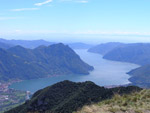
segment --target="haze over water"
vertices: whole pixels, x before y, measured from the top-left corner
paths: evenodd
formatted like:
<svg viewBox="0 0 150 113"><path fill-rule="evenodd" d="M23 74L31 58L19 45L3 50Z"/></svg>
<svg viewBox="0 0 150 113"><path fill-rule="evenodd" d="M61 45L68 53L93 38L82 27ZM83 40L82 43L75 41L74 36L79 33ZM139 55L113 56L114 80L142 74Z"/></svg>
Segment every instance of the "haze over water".
<svg viewBox="0 0 150 113"><path fill-rule="evenodd" d="M126 73L135 68L139 67L138 65L129 63L118 62L106 60L101 57L103 56L98 54L87 52L87 50L75 50L77 54L81 57L81 59L87 63L92 66L94 66L94 71L90 72L90 74L88 75L64 75L55 77L45 78L36 79L23 81L18 83L15 83L10 86L10 88L12 88L20 90L31 91L32 93L40 89L53 84L57 82L65 80L69 80L77 82L86 81L92 81L98 85L102 86L117 85L121 85L129 83L128 78L130 77Z"/></svg>

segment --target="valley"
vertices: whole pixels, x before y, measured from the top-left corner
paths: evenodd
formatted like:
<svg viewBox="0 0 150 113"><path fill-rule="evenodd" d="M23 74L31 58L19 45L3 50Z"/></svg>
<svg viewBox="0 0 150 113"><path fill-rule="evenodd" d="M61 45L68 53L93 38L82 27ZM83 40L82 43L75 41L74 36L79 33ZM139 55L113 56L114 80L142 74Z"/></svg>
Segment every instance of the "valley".
<svg viewBox="0 0 150 113"><path fill-rule="evenodd" d="M150 21L150 0L0 0L0 113L150 113Z"/></svg>
<svg viewBox="0 0 150 113"><path fill-rule="evenodd" d="M15 59L16 57L15 61L20 60L20 61L24 61L30 63L27 65L34 63L37 65L39 61L45 65L45 69L47 68L45 64L49 65L52 60L49 59L54 59L53 65L54 64L53 66L57 65L58 67L57 68L63 65L62 64L66 63L64 66L67 66L61 69L60 67L60 72L61 70L66 68L68 70L73 72L69 73L63 73L55 74L51 76L43 76L43 74L38 72L38 76L33 76L36 74L31 73L28 75L22 77L29 77L27 78L19 79L15 82L5 82L5 83L9 85L4 85L4 81L2 85L3 86L7 86L3 88L2 95L3 93L6 95L1 96L5 98L1 101L5 103L5 101L8 102L8 97L12 100L16 98L13 97L17 97L19 98L15 101L11 101L10 100L11 104L7 104L3 107L2 111L7 110L25 102L23 105L26 106L27 102L26 102L25 101L28 95L27 92L31 92L33 95L32 99L35 95L46 87L54 84L58 84L62 81L67 82L66 80L72 81L75 82L81 82L90 81L95 83L98 87L100 86L104 86L106 91L109 96L110 93L110 97L106 97L106 99L112 98L112 94L108 90L108 89L112 89L115 91L119 89L117 88L121 88L124 93L128 93L132 88L128 87L122 87L130 84L134 85L138 85L139 87L139 84L133 84L135 80L131 83L130 83L131 79L133 79L134 70L138 70L142 73L140 65L129 63L123 62L104 59L103 55L107 54L106 51L111 51L111 48L115 47L119 44L120 46L120 43L115 43L114 46L111 42L111 47L104 50L104 54L102 55L95 52L88 51L88 49L77 49L73 50L67 46L62 44L55 44L47 47L45 46L41 46L37 48L33 49L27 49L20 46L18 46L10 47L7 51L3 49L1 51L11 58L12 52ZM72 60L69 66L73 66L70 69L67 63L68 62L69 64L70 61L68 59L70 55L73 55L70 60ZM95 100L92 102L100 102L104 99L100 100L99 100L97 95ZM82 107L87 103L83 103L83 105L76 106L75 110L80 107ZM65 100L69 101L67 103L61 103L68 107L68 103L69 102L73 102L73 100L71 100L71 101ZM74 108L70 108L68 109L70 110L65 112L71 113L73 109ZM57 61L59 57L63 60L59 61L61 62ZM31 108L29 104L29 108L25 110L27 111ZM16 75L15 77L16 79L20 76ZM76 97L76 93L75 95L76 98L81 98L81 96ZM40 105L39 107L35 108L34 109L34 110L39 109ZM79 66L76 61L80 62ZM48 59L48 63L44 62ZM15 95L17 96L7 96L9 95ZM39 55L37 58L37 54L40 54L40 58ZM92 95L90 93L86 96ZM7 95L5 93L3 92L8 92ZM11 79L7 81L10 81L14 79ZM88 82L86 83L90 84L92 83ZM69 82L69 88L71 84ZM70 99L74 93L73 92L71 96ZM45 109L42 106L42 110ZM64 107L60 108L64 110ZM55 58L51 58L53 57L53 54ZM100 93L100 91L98 95L102 94ZM46 97L48 100L47 96L43 96ZM59 111L61 110L58 107ZM63 57L59 56L63 55ZM147 70L148 66L146 66ZM123 88L127 88L127 90L125 89ZM55 110L55 106L54 108L54 112ZM12 111L9 113L13 113ZM65 60L63 59L68 58ZM50 71L53 71L53 67L52 70ZM59 92L58 90L56 93ZM73 105L71 106L74 106L74 102ZM120 110L122 111L121 107ZM86 68L83 67L86 66ZM141 77L140 80L142 80ZM96 91L93 92L96 93ZM50 55L51 57L48 56ZM1 59L3 58L2 56ZM75 63L74 65L72 64ZM33 67L35 66L34 64ZM77 67L80 66L82 67ZM32 76L34 77L33 79ZM81 103L83 102L82 100Z"/></svg>
<svg viewBox="0 0 150 113"><path fill-rule="evenodd" d="M140 67L137 65L129 63L125 63L113 61L106 60L101 57L103 56L95 53L93 53L87 52L87 49L83 49L81 50L75 50L75 51L80 57L83 61L94 67L94 70L89 73L91 74L87 75L77 75L73 74L69 75L53 76L54 77L35 79L31 80L27 80L15 83L10 86L10 88L13 88L18 90L31 91L32 93L36 91L45 87L64 80L69 80L77 82L90 81L88 80L92 81L98 85L103 86L123 85L129 83L128 79L131 77L127 74L126 73L135 68ZM109 72L108 70L109 68Z"/></svg>

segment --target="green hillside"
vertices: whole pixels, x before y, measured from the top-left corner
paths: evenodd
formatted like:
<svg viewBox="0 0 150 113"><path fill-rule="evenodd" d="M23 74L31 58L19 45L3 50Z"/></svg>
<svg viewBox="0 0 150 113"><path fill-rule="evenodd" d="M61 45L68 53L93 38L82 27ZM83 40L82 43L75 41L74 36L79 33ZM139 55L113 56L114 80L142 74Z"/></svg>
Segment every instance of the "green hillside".
<svg viewBox="0 0 150 113"><path fill-rule="evenodd" d="M37 48L33 49L27 49L20 46L16 46L8 49L9 50L0 49L0 80L7 81L11 79L19 79L23 80L28 79L32 79L46 77L58 75L68 74L88 74L93 68L94 67L90 66L81 60L80 58L72 49L65 45L60 43L61 44L55 44L47 47L45 46L41 46Z"/></svg>
<svg viewBox="0 0 150 113"><path fill-rule="evenodd" d="M119 95L128 94L132 92L139 91L142 89L140 88L131 86L127 87L121 87L109 89L102 87L98 86L92 82L89 81L81 83L77 83L69 81L63 81L50 86L38 91L33 95L31 99L22 105L19 106L5 113L8 113L51 113L71 113L76 110L83 107L84 105L88 105L92 103L96 103L110 98L116 93L121 94Z"/></svg>

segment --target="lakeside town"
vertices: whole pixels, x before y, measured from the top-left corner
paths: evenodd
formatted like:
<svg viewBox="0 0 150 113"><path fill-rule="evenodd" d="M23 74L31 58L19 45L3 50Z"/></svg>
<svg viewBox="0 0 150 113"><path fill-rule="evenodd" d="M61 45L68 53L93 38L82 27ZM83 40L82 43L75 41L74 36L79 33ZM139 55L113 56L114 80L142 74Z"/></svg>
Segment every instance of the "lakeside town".
<svg viewBox="0 0 150 113"><path fill-rule="evenodd" d="M24 102L29 99L29 96L30 92L28 91L21 91L13 89L10 89L9 87L12 83L17 82L19 81L17 80L13 80L15 81L7 82L1 82L0 85L0 113L4 113L3 112L12 108L18 105L23 103Z"/></svg>

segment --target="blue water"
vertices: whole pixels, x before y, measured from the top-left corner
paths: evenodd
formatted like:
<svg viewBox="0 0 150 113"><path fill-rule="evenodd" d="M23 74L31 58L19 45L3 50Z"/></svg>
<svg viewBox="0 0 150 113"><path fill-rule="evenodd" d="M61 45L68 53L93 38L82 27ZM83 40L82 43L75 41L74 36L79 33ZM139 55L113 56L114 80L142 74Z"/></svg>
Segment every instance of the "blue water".
<svg viewBox="0 0 150 113"><path fill-rule="evenodd" d="M92 53L87 52L87 50L75 50L77 54L81 57L81 59L90 65L94 66L95 69L88 75L64 75L55 77L45 78L35 79L31 80L27 80L17 83L12 84L10 87L11 88L17 89L20 90L30 91L33 93L38 90L45 87L64 80L69 80L77 82L86 81L92 81L96 83L98 85L103 86L116 85L120 85L129 83L128 79L129 77L130 76L125 73L128 72L132 69L139 67L139 66L135 64L118 62L106 60L102 58L102 56L98 54Z"/></svg>

